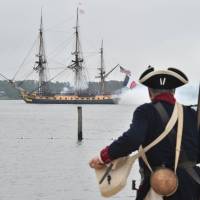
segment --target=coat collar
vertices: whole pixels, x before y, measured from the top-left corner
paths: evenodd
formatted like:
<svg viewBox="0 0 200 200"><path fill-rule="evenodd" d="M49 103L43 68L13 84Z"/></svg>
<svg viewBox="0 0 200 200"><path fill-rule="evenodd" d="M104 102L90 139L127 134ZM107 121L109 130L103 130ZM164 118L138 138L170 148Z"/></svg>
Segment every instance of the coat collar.
<svg viewBox="0 0 200 200"><path fill-rule="evenodd" d="M151 101L155 103L156 102L161 101L165 101L166 102L174 105L176 101L177 100L173 97L175 96L169 93L164 93L160 94L154 97L155 98Z"/></svg>

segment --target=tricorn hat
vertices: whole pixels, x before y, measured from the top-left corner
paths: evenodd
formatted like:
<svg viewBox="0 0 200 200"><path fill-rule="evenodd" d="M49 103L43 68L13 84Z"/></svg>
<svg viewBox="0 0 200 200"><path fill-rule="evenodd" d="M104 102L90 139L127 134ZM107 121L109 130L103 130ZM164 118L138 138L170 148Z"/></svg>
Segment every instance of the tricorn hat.
<svg viewBox="0 0 200 200"><path fill-rule="evenodd" d="M166 70L155 70L153 67L149 66L148 69L143 72L139 79L139 82L144 85L150 88L157 89L173 89L179 87L188 83L188 79L186 75L182 72L179 70L175 68L169 68Z"/></svg>

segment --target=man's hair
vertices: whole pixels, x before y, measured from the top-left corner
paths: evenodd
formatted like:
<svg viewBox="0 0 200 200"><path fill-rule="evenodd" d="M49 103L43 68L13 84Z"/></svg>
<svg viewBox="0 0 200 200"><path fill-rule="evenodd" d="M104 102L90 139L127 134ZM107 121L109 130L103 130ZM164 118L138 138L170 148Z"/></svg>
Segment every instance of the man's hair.
<svg viewBox="0 0 200 200"><path fill-rule="evenodd" d="M157 89L149 88L149 89L153 95L157 95L163 93L169 93L174 95L175 91L175 89Z"/></svg>

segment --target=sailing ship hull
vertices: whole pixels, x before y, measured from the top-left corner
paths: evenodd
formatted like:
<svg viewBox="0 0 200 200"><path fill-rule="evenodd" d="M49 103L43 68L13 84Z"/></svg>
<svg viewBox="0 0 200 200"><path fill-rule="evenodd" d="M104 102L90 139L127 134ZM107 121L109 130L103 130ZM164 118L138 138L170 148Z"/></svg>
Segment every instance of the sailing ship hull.
<svg viewBox="0 0 200 200"><path fill-rule="evenodd" d="M39 104L118 104L114 101L116 100L105 100L91 101L75 100L43 100L33 99L30 101L29 99L28 101L24 100L26 103Z"/></svg>
<svg viewBox="0 0 200 200"><path fill-rule="evenodd" d="M86 97L74 96L40 96L34 95L36 96L30 95L22 95L23 100L27 103L34 104L117 104L119 100L119 98L117 97L113 97L109 95L105 96L101 95L102 96L90 96Z"/></svg>

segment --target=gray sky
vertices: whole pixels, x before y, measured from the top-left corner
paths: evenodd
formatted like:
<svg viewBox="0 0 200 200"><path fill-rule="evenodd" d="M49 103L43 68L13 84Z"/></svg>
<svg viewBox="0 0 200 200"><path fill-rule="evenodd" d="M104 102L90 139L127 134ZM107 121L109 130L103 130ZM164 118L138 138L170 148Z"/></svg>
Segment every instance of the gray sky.
<svg viewBox="0 0 200 200"><path fill-rule="evenodd" d="M73 27L75 23L75 12L78 5L85 12L80 17L81 37L83 52L87 52L85 55L89 73L91 80L96 74L95 68L98 67L99 58L97 54L90 53L99 51L102 38L104 41L105 63L108 70L119 63L126 68L131 70L136 80L138 80L139 76L146 68L149 64L155 67L176 67L184 71L188 76L190 80L190 84L196 84L200 80L199 76L200 72L200 0L95 0L0 0L0 22L1 26L0 39L0 58L1 62L0 71L10 78L14 75L36 38L38 33L41 6L43 9L43 13L47 54L50 68L56 61L65 64L69 64L69 55L72 51L72 43L68 43L73 33ZM122 80L123 76L118 70L109 77L112 79ZM32 57L25 65L30 71L34 61L34 53ZM63 45L63 50L55 48L62 43ZM17 79L24 78L20 74ZM53 59L53 54L57 54ZM65 78L62 75L61 79Z"/></svg>

